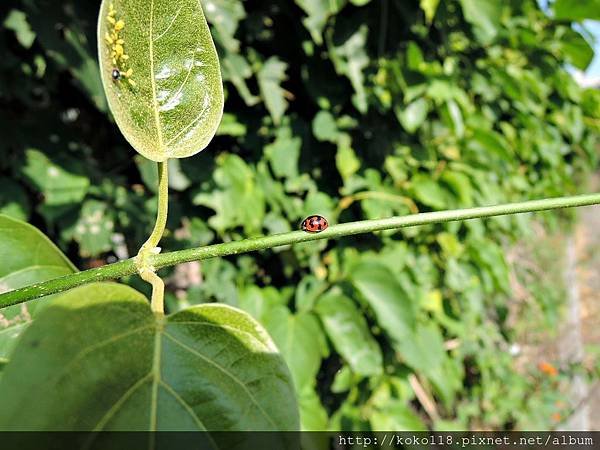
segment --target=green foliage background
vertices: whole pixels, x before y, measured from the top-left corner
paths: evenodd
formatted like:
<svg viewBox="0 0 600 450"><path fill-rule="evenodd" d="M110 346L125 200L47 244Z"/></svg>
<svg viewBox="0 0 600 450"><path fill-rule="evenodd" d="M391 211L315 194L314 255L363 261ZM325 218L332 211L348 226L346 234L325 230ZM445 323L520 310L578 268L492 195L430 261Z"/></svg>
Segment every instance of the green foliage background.
<svg viewBox="0 0 600 450"><path fill-rule="evenodd" d="M294 229L306 214L323 214L332 223L577 193L584 175L598 165L599 92L580 89L563 66L587 67L594 53L570 21L594 16L594 8L572 10L566 1L557 1L557 18L548 17L533 0L349 0L202 0L220 56L226 92L225 116L215 139L201 155L171 163L171 212L163 248L171 250ZM173 312L188 304L218 301L246 309L267 327L293 372L305 429L528 428L552 427L550 415L560 394L555 385L535 374L516 372L509 348L515 332L508 324L509 271L502 246L530 234L530 217L518 216L484 221L479 220L347 238L338 242L318 242L243 256L209 260L171 277L168 307ZM99 77L94 40L98 1L6 0L0 7L0 123L3 129L0 144L0 212L40 226L81 268L134 255L152 227L155 211L155 168L127 146L108 113ZM528 311L541 323L554 316L542 298ZM436 403L434 414L414 396L415 379ZM147 288L134 277L129 282L143 291Z"/></svg>

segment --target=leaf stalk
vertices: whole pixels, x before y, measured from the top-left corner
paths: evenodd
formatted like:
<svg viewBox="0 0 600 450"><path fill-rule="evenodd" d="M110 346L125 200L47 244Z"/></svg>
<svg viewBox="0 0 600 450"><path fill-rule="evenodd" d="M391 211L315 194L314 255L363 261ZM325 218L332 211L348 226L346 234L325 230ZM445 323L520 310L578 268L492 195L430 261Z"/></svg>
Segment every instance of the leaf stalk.
<svg viewBox="0 0 600 450"><path fill-rule="evenodd" d="M143 244L135 258L135 265L138 273L142 279L152 285L151 307L154 312L158 314L164 314L164 281L156 274L156 270L151 257L161 252L158 245L165 231L168 213L168 159L163 162L158 162L158 190L157 194L158 200L157 216L153 230L147 241Z"/></svg>
<svg viewBox="0 0 600 450"><path fill-rule="evenodd" d="M492 206L422 213L380 219L368 220L332 225L322 232L313 234L301 231L297 231L267 236L258 237L161 254L145 254L149 266L156 270L182 263L232 255L322 239L334 239L359 234L407 227L522 213L595 205L600 204L600 193L530 201ZM68 290L87 283L121 278L138 272L135 258L76 273L0 294L0 308ZM154 239L164 231L164 224L159 233L153 233ZM166 208L164 219L166 221Z"/></svg>

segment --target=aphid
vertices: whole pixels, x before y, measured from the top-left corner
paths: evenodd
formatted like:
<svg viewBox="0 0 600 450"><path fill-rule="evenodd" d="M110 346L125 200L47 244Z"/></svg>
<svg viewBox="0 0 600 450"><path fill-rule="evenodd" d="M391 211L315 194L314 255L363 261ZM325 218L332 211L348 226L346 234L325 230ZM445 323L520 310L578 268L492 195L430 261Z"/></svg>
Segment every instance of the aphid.
<svg viewBox="0 0 600 450"><path fill-rule="evenodd" d="M301 230L311 233L317 233L322 231L328 228L328 222L323 216L317 215L311 215L304 219L301 224Z"/></svg>
<svg viewBox="0 0 600 450"><path fill-rule="evenodd" d="M120 33L125 29L125 21L121 19L117 19L113 3L110 3L107 18L110 30L105 33L105 41L110 52L110 57L114 66L111 72L112 79L116 82L125 79L132 86L137 85L131 78L133 71L131 68L127 68L127 61L129 57L125 52L125 41Z"/></svg>

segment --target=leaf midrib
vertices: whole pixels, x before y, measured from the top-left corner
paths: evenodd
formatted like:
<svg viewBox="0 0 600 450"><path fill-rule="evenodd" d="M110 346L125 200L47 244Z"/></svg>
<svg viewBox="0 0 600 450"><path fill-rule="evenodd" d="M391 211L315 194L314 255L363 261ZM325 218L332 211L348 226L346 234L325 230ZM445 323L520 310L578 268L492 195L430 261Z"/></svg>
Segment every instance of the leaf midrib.
<svg viewBox="0 0 600 450"><path fill-rule="evenodd" d="M159 113L157 96L154 63L154 39L153 35L154 31L154 0L151 0L150 8L149 39L150 76L152 91L153 112L154 112L155 123L157 131L158 149L161 154L165 152Z"/></svg>

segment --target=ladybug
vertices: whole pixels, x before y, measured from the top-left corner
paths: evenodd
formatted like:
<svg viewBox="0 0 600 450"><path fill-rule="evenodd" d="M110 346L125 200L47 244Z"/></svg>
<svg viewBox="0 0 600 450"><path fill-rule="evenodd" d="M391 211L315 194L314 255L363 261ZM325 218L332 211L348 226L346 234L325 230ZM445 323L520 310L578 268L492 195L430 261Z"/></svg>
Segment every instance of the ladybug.
<svg viewBox="0 0 600 450"><path fill-rule="evenodd" d="M323 216L317 215L311 215L304 219L301 224L301 230L311 233L318 233L328 228L328 222Z"/></svg>
<svg viewBox="0 0 600 450"><path fill-rule="evenodd" d="M113 70L112 68L111 76L113 80L114 81L118 81L121 79L122 75L120 71L118 69L114 68Z"/></svg>

